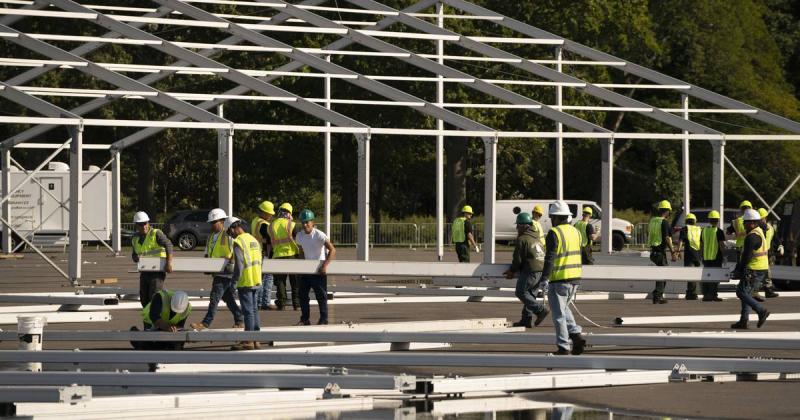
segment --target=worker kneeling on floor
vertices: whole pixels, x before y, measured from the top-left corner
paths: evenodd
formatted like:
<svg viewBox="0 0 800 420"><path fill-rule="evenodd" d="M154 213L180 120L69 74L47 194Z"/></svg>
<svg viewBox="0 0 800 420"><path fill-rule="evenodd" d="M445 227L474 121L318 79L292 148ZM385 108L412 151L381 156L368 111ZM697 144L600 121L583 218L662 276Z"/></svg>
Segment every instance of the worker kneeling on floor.
<svg viewBox="0 0 800 420"><path fill-rule="evenodd" d="M153 331L176 332L184 327L186 321L192 309L188 295L182 291L161 290L156 293L151 301L141 312L143 322L145 331ZM182 350L184 345L184 341L166 342L161 342L133 341L131 343L135 349L142 350ZM130 331L138 331L138 327L133 326Z"/></svg>

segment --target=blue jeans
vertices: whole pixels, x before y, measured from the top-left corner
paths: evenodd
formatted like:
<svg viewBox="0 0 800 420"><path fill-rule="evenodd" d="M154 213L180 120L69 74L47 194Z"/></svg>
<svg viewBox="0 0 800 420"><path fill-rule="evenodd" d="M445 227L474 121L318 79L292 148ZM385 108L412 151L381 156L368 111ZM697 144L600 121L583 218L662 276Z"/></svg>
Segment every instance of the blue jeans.
<svg viewBox="0 0 800 420"><path fill-rule="evenodd" d="M569 302L573 299L578 289L578 285L570 282L560 281L549 282L548 298L556 334L557 346L567 350L570 350L570 341L569 334L576 334L581 332L581 327L577 325L571 311L568 306Z"/></svg>
<svg viewBox="0 0 800 420"><path fill-rule="evenodd" d="M327 275L302 275L299 287L299 295L301 311L301 321L309 321L310 315L310 298L309 293L313 288L320 312L320 321L328 322L327 293Z"/></svg>
<svg viewBox="0 0 800 420"><path fill-rule="evenodd" d="M748 322L750 307L757 313L760 314L765 310L763 306L752 297L753 290L756 290L764 280L768 272L767 270L754 270L746 269L743 278L740 280L735 293L741 302L741 311L740 322L744 323Z"/></svg>
<svg viewBox="0 0 800 420"><path fill-rule="evenodd" d="M515 289L515 295L523 304L521 316L521 320L526 321L532 319L535 314L539 314L545 309L543 303L536 300L536 287L542 272L532 273L523 269L519 274Z"/></svg>
<svg viewBox="0 0 800 420"><path fill-rule="evenodd" d="M245 331L260 331L260 325L257 301L257 294L260 288L261 287L245 287L241 288L238 288L238 292L244 318Z"/></svg>
<svg viewBox="0 0 800 420"><path fill-rule="evenodd" d="M257 303L259 307L264 307L269 305L271 300L271 293L273 285L273 278L272 274L262 273L262 285L259 290Z"/></svg>
<svg viewBox="0 0 800 420"><path fill-rule="evenodd" d="M216 276L212 280L212 288L210 294L210 298L207 312L202 322L205 326L210 327L213 321L220 299L223 300L233 315L235 324L240 324L243 319L242 311L238 306L235 299L236 289L234 279Z"/></svg>

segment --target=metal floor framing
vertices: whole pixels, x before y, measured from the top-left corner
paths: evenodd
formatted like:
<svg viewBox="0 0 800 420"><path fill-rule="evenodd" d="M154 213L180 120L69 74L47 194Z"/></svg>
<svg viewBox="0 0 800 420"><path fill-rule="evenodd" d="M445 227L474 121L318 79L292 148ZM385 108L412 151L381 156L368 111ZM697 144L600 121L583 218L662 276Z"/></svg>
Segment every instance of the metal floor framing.
<svg viewBox="0 0 800 420"><path fill-rule="evenodd" d="M24 70L0 84L0 95L38 115L0 116L0 123L33 126L0 142L2 250L11 252L11 233L19 231L10 221L10 198L15 192L10 183L11 152L16 147L53 148L54 152L26 176L27 183L59 152L70 149L70 194L64 208L69 210L69 269L65 272L21 234L22 240L75 285L81 280L83 153L92 150L108 151L112 177L112 230L110 251L121 252L121 152L167 128L213 130L218 134L219 174L219 208L233 212L233 141L236 130L320 133L324 135L325 170L324 218L329 224L331 207L331 134L353 134L357 140L358 155L358 260L369 261L369 218L370 140L372 136L423 136L436 138L437 258L442 261L444 249L444 137L482 138L485 152L484 263L495 262L495 208L498 142L505 138L555 139L557 198L563 198L563 139L601 138L603 223L610 227L613 214L614 139L682 140L685 212L689 211L689 141L710 141L713 151L713 207L723 213L725 163L741 174L725 155L726 141L800 141L799 123L580 44L462 0L420 0L399 11L372 0L346 0L348 8L322 0L307 0L294 4L278 0L239 1L235 0L154 0L151 7L98 6L69 0L6 1L0 11L0 37L32 53L23 57L0 57L0 65ZM241 100L280 102L321 121L319 125L240 123L223 116L222 104ZM331 105L343 103L366 106L403 106L439 121L435 129L373 127L334 110ZM553 122L553 131L519 132L483 125L455 111L466 108L521 109ZM629 111L660 122L669 130L656 133L612 132L570 113L574 111ZM121 98L146 100L175 113L162 121L84 118L91 113ZM775 134L746 135L723 133L689 119L692 113L741 114L775 127ZM341 56L379 57L403 62L427 72L428 76L393 76L362 74L341 64ZM145 47L175 60L168 65L94 62L85 57L110 43L120 48ZM237 86L225 92L167 92L154 88L153 84L175 74L216 76ZM31 19L61 19L99 25L104 36L81 36L64 33L26 33L14 27ZM598 84L564 73L564 66L607 66L640 77L645 84ZM110 89L67 88L41 85L41 75L66 67L114 87ZM218 54L226 51L283 56L289 62L270 70L238 69L224 63ZM527 78L483 79L447 64L466 61L503 63L525 74ZM313 77L324 82L324 98L301 97L271 83L282 77ZM681 94L681 102L672 108L658 108L614 91L618 89L654 89ZM489 22L517 35L506 37L454 33L446 23L465 19ZM226 35L218 42L177 42L152 31L157 27L177 31L200 27ZM85 131L104 126L139 127L137 132L107 144L84 144ZM501 103L444 103L445 87L456 83ZM326 46L291 45L274 38L274 33L310 33L339 37ZM436 101L429 101L387 84L390 80L436 83ZM333 98L332 79L353 85L383 99ZM555 103L545 104L508 89L515 84L555 90ZM554 49L551 57L523 57L510 52L503 46L533 44ZM395 44L399 38L435 43L436 54L413 52ZM604 102L602 106L564 103L564 89L571 89ZM61 144L33 142L54 127L66 127L68 139ZM89 98L75 109L65 110L46 99L60 96ZM256 7L262 15L215 12L216 5ZM469 51L469 55L445 55L445 45ZM711 104L714 108L690 108L689 98ZM602 238L602 252L611 252L611 234ZM338 12L339 20L328 19L320 12ZM62 49L65 41L80 44L71 50ZM408 30L401 32L388 30L400 25ZM779 202L767 203L763 206L771 209ZM565 52L576 58L565 60Z"/></svg>

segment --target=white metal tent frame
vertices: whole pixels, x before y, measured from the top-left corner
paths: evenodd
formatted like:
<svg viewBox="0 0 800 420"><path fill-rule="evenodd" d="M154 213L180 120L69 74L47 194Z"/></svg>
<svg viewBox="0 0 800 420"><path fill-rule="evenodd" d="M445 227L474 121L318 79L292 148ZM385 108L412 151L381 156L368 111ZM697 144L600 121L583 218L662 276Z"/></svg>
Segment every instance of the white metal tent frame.
<svg viewBox="0 0 800 420"><path fill-rule="evenodd" d="M236 130L324 133L325 139L325 221L330 224L330 154L332 133L354 134L358 148L358 259L369 260L369 147L371 135L436 136L437 174L437 255L442 259L444 238L443 197L444 136L482 137L485 148L485 263L493 263L496 180L496 147L500 138L552 138L556 140L557 197L563 198L563 139L602 138L603 224L610 227L613 214L613 152L615 139L651 139L683 141L684 211L689 212L688 154L690 140L709 140L714 148L712 207L723 210L725 150L726 141L800 140L799 123L712 92L555 35L462 0L421 0L401 11L371 0L345 0L358 8L324 7L325 0L307 0L293 5L280 0L154 0L158 8L83 5L72 0L5 0L0 12L0 37L48 59L0 58L0 65L31 68L0 84L0 95L42 115L38 117L0 116L0 123L35 126L1 142L2 198L3 251L10 252L10 180L11 152L16 146L57 149L26 178L31 178L65 147L70 147L70 250L68 275L33 246L34 250L75 284L81 279L81 216L82 154L86 149L107 149L111 152L113 230L111 250L120 252L120 152L168 127L218 131L219 175L219 207L232 211L233 136ZM276 100L323 121L325 125L242 124L223 118L221 105L230 100ZM330 109L334 103L409 107L438 120L437 129L373 128ZM555 132L512 132L489 127L453 112L451 108L520 108L555 122ZM571 110L636 112L680 131L673 133L615 133L566 112ZM729 135L689 120L691 112L743 114L793 134L759 135ZM119 98L148 100L177 113L162 121L91 119L81 117ZM431 73L433 77L364 75L332 62L331 55L392 57ZM108 43L145 46L177 59L169 66L93 62L82 57ZM27 17L91 20L109 32L100 37L20 32L10 26ZM237 84L224 94L164 92L150 85L174 74L212 74ZM71 68L108 83L119 89L75 89L24 85L45 73L56 68ZM652 84L595 84L564 73L563 65L608 65L645 79ZM281 54L292 61L270 71L232 68L212 58L217 53L231 50ZM444 60L504 63L544 81L479 78L446 65ZM218 43L173 42L147 31L148 24L217 29L230 35ZM486 20L523 35L511 38L462 35L445 29L445 19ZM616 88L673 90L682 94L681 108L661 109L612 91ZM269 82L284 76L323 78L325 98L302 98ZM83 145L83 128L96 126L138 127L142 130L108 145ZM335 34L342 38L322 48L298 48L268 36L272 32ZM445 83L457 83L504 102L500 104L450 104L444 102ZM526 44L550 45L554 47L554 60L526 59L491 45ZM437 83L437 102L429 102L383 83L396 80ZM378 100L331 98L331 79L340 79L386 99ZM547 105L506 89L503 85L529 85L555 88L556 104ZM213 13L197 7L194 3L262 7L274 16L259 16ZM571 106L562 104L565 86L594 97L614 106ZM436 41L437 54L418 54L386 41L399 38ZM66 127L70 137L61 145L29 142L57 125ZM43 95L93 98L69 111L42 99ZM443 54L446 41L479 55L455 56ZM690 95L720 108L690 109ZM47 41L83 43L69 52ZM379 17L377 21L342 19L341 14ZM398 23L418 32L393 32L386 29ZM325 19L318 11L338 11L340 20ZM611 235L603 235L602 251L611 251ZM586 60L563 60L565 50ZM367 49L343 51L354 43ZM317 73L297 72L304 67L315 69ZM460 13L445 14L445 5ZM130 74L145 73L138 79L129 78ZM422 13L433 7L436 13ZM444 129L445 122L456 129Z"/></svg>

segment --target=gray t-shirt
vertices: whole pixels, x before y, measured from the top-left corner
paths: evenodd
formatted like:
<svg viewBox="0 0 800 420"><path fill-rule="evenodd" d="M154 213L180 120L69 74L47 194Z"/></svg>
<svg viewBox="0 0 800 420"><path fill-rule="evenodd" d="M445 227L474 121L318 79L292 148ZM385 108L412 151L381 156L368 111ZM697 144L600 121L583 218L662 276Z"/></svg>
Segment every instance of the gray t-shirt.
<svg viewBox="0 0 800 420"><path fill-rule="evenodd" d="M314 228L310 234L305 233L302 229L296 236L295 241L303 250L304 258L307 260L326 260L325 244L329 239L325 233L315 228Z"/></svg>

